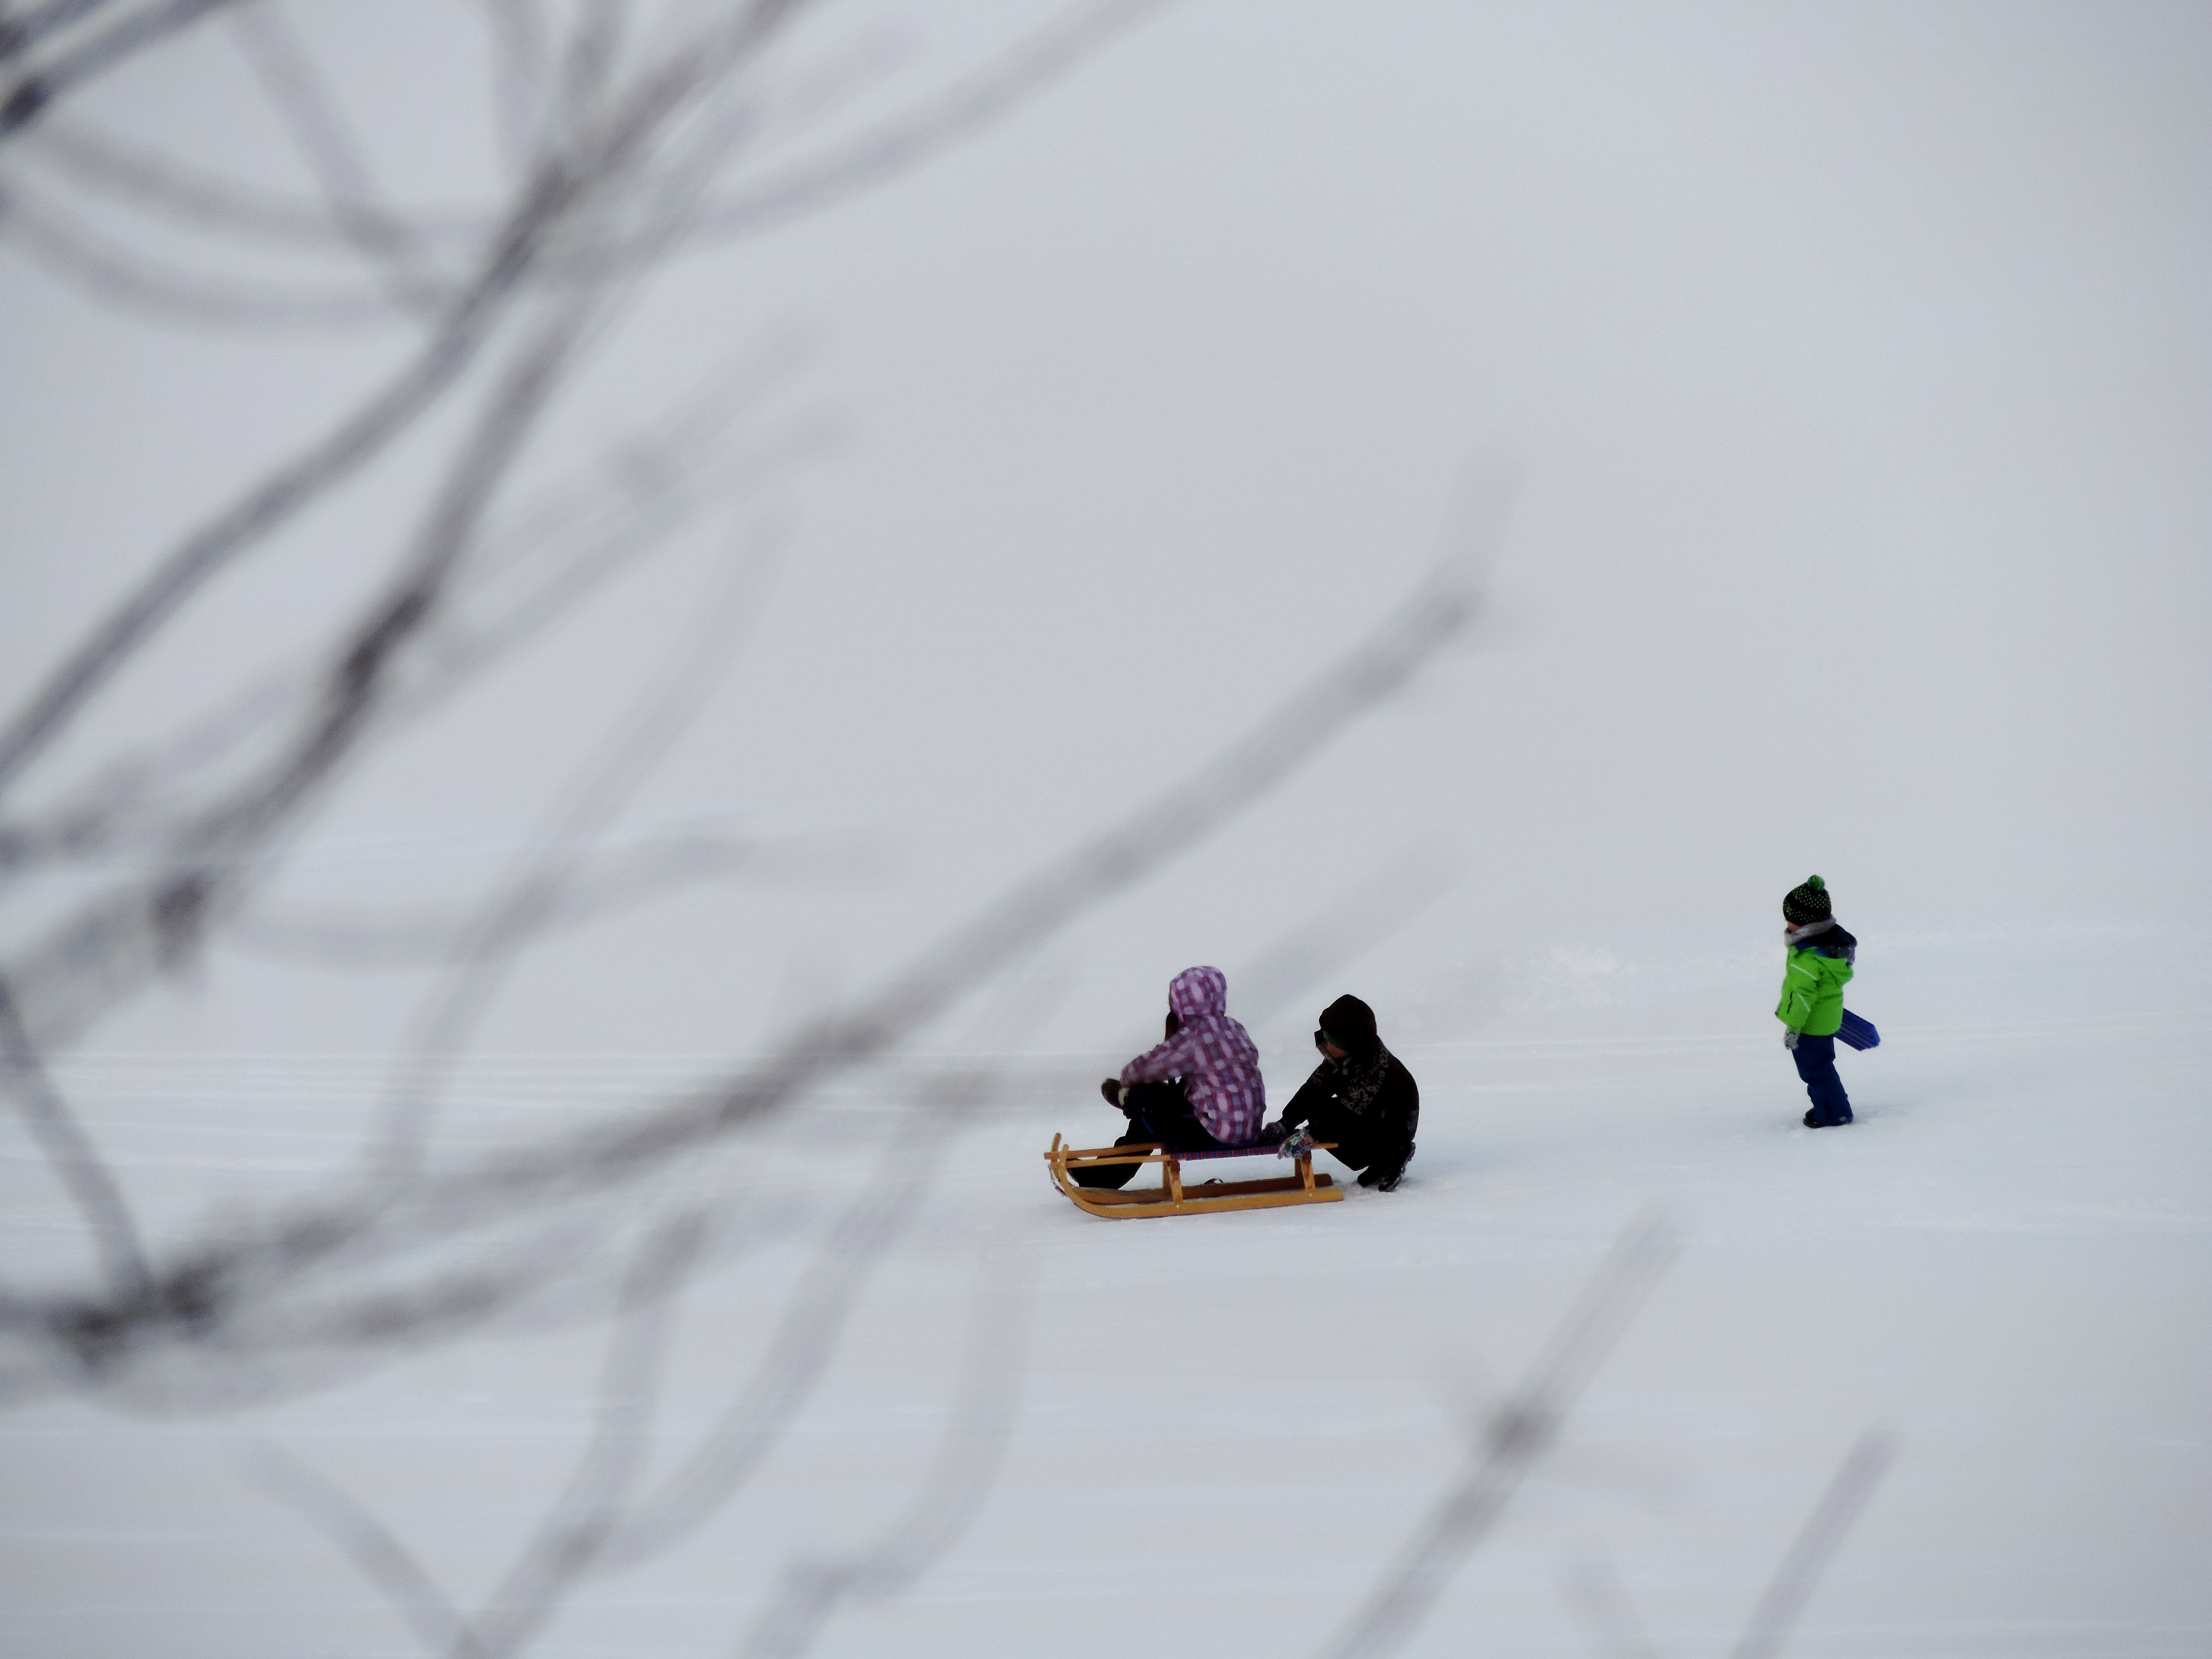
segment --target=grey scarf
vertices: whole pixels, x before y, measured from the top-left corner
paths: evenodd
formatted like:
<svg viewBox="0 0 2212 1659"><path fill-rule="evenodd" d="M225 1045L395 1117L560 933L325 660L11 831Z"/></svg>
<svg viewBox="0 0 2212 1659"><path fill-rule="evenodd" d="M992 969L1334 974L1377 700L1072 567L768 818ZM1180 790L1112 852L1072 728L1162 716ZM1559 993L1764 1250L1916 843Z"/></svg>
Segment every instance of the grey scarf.
<svg viewBox="0 0 2212 1659"><path fill-rule="evenodd" d="M1808 945L1819 935L1830 930L1834 925L1834 919L1831 917L1799 926L1794 932L1785 930L1783 939L1785 945L1793 948Z"/></svg>

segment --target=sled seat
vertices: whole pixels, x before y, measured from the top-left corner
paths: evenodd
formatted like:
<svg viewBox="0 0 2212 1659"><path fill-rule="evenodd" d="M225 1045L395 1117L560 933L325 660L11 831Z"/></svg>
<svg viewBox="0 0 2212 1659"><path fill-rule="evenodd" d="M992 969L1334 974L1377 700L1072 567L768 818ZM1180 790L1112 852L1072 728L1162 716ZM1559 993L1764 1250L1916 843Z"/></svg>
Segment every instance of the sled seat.
<svg viewBox="0 0 2212 1659"><path fill-rule="evenodd" d="M1258 1141L1248 1144L1199 1150L1179 1150L1174 1155L1180 1162L1192 1162L1276 1154L1279 1142ZM1133 1150L1136 1144L1133 1143L1132 1147L1123 1150ZM1148 1145L1158 1146L1161 1144L1155 1142ZM1312 1143L1318 1146L1325 1143Z"/></svg>
<svg viewBox="0 0 2212 1659"><path fill-rule="evenodd" d="M1155 1139L1101 1148L1079 1149L1067 1146L1057 1133L1045 1156L1055 1186L1082 1211L1109 1218L1188 1214L1341 1200L1343 1194L1327 1173L1316 1175L1311 1168L1311 1150L1332 1147L1334 1143L1313 1143L1294 1160L1294 1176L1237 1182L1214 1180L1187 1186L1182 1177L1182 1164L1227 1158L1277 1156L1277 1144L1266 1142L1196 1151L1171 1150ZM1161 1167L1161 1186L1115 1189L1084 1188L1071 1173L1077 1168L1155 1164Z"/></svg>

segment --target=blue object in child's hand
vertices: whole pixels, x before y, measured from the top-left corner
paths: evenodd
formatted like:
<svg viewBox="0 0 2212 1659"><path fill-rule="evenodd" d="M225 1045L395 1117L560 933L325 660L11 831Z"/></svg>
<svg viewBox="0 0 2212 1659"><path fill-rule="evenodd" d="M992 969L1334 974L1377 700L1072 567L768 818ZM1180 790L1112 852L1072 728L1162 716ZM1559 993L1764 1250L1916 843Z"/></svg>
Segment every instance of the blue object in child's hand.
<svg viewBox="0 0 2212 1659"><path fill-rule="evenodd" d="M1845 1008L1842 1012L1840 1027L1836 1034L1837 1039L1854 1049L1862 1050L1871 1049L1880 1045L1881 1036L1875 1025Z"/></svg>

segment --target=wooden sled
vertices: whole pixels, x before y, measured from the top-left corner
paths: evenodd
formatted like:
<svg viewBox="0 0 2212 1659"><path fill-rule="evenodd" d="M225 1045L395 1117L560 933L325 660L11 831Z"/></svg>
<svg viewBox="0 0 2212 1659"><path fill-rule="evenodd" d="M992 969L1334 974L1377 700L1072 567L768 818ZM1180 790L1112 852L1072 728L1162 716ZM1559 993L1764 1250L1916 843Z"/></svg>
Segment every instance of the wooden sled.
<svg viewBox="0 0 2212 1659"><path fill-rule="evenodd" d="M1200 1152L1172 1152L1156 1140L1093 1149L1073 1149L1056 1133L1046 1157L1055 1186L1082 1211L1109 1218L1191 1214L1341 1200L1344 1195L1328 1174L1312 1171L1310 1151L1296 1158L1294 1176L1237 1182L1212 1181L1187 1186L1181 1165L1225 1158L1273 1155L1273 1146L1260 1146ZM1153 1164L1162 1165L1162 1186L1156 1188L1108 1189L1085 1188L1073 1180L1072 1169L1091 1166ZM1318 1149L1334 1143L1312 1143Z"/></svg>

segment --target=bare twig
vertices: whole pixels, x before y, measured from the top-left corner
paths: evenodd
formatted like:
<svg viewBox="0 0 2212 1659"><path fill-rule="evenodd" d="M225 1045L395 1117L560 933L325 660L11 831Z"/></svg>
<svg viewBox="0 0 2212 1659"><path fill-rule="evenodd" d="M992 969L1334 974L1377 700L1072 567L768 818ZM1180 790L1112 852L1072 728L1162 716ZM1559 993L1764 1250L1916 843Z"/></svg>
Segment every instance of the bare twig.
<svg viewBox="0 0 2212 1659"><path fill-rule="evenodd" d="M615 82L617 65L629 27L634 0L577 0L567 50L558 65L557 94L549 109L556 127L549 136L556 142L581 142L604 112L605 100ZM751 0L757 9L763 0Z"/></svg>
<svg viewBox="0 0 2212 1659"><path fill-rule="evenodd" d="M40 265L105 302L205 328L301 328L326 331L389 325L394 313L386 296L360 283L272 283L185 270L118 245L32 192L17 179L0 186L0 234Z"/></svg>
<svg viewBox="0 0 2212 1659"><path fill-rule="evenodd" d="M641 562L704 513L781 479L828 451L837 434L826 422L794 417L741 447L732 442L732 428L778 373L774 359L748 366L740 375L611 448L579 486L551 490L522 504L504 529L491 531L436 639L426 641L427 659L397 714L415 717L532 637L611 575Z"/></svg>
<svg viewBox="0 0 2212 1659"><path fill-rule="evenodd" d="M1451 858L1434 845L1421 843L1407 847L1346 892L1318 908L1243 964L1234 977L1241 1018L1260 1019L1311 986L1320 973L1335 969L1413 920L1449 887L1455 872Z"/></svg>
<svg viewBox="0 0 2212 1659"><path fill-rule="evenodd" d="M115 201L201 232L297 249L328 251L345 246L325 204L303 194L214 173L94 125L80 116L45 121L16 143L11 158L63 176L81 191L102 191ZM416 235L446 249L482 239L495 216L485 208L414 206L404 215Z"/></svg>
<svg viewBox="0 0 2212 1659"><path fill-rule="evenodd" d="M960 1070L937 1077L884 1146L876 1174L848 1205L790 1296L766 1352L716 1425L653 1492L642 1496L607 1550L610 1567L634 1565L665 1552L727 1504L757 1473L823 1373L862 1291L929 1189L933 1173L950 1149L953 1125L988 1099L996 1080L984 1073Z"/></svg>
<svg viewBox="0 0 2212 1659"><path fill-rule="evenodd" d="M1100 45L1164 9L1170 0L1096 0L1063 15L988 67L939 97L827 152L750 185L702 213L698 234L720 236L746 233L877 182L982 130L1097 50Z"/></svg>
<svg viewBox="0 0 2212 1659"><path fill-rule="evenodd" d="M608 1341L599 1387L596 1427L566 1487L485 1604L470 1632L453 1643L450 1659L500 1659L520 1652L550 1620L563 1594L592 1569L614 1532L649 1449L652 1418L674 1325L676 1297L698 1254L702 1231L696 1218L686 1216L651 1237L623 1287L618 1320Z"/></svg>
<svg viewBox="0 0 2212 1659"><path fill-rule="evenodd" d="M592 144L580 153L546 155L526 185L473 278L459 290L442 322L412 362L348 418L190 536L65 659L0 735L0 795L65 728L94 695L208 580L375 458L452 387L476 360L561 229L599 205L649 158L653 143L748 53L760 49L793 12L799 0L756 0L754 4L653 64L594 129ZM606 277L635 274L627 264Z"/></svg>
<svg viewBox="0 0 2212 1659"><path fill-rule="evenodd" d="M260 1484L322 1533L364 1579L385 1595L428 1652L463 1652L471 1659L485 1659L465 1613L417 1555L360 1502L336 1483L319 1474L274 1446L257 1447L253 1470Z"/></svg>
<svg viewBox="0 0 2212 1659"><path fill-rule="evenodd" d="M388 1179L416 1174L445 1074L497 994L519 951L553 921L593 839L646 778L697 713L709 691L735 661L741 637L757 619L765 596L769 549L757 539L737 560L720 601L706 607L689 646L611 735L543 829L526 862L487 900L463 932L450 974L432 992L397 1067L373 1140L372 1158Z"/></svg>
<svg viewBox="0 0 2212 1659"><path fill-rule="evenodd" d="M547 1587L568 1583L590 1561L641 1464L673 1326L676 1299L696 1263L704 1232L699 1217L686 1214L654 1230L638 1248L622 1281L604 1350L593 1428L567 1484L481 1613L472 1619L441 1587L415 1553L351 1495L273 1449L262 1449L259 1474L268 1486L325 1532L362 1576L383 1592L429 1651L460 1659L485 1659L517 1651L533 1636L551 1608Z"/></svg>
<svg viewBox="0 0 2212 1659"><path fill-rule="evenodd" d="M81 39L40 65L21 74L0 99L0 143L34 121L55 102L91 80L202 21L206 15L238 3L240 0L160 0ZM21 40L34 29L43 34L102 9L95 3L58 4L27 16L9 44L16 50L1 57L16 55Z"/></svg>
<svg viewBox="0 0 2212 1659"><path fill-rule="evenodd" d="M650 1417L651 1389L633 1381L602 1391L601 1427L563 1498L548 1515L483 1611L451 1645L451 1658L513 1659L590 1578L637 1565L678 1543L729 1503L757 1471L817 1385L872 1273L911 1219L960 1122L986 1103L994 1082L985 1074L958 1071L937 1077L886 1146L876 1175L845 1209L793 1292L767 1349L723 1418L653 1493L631 1502ZM994 1419L959 1441L974 1455L952 1486L933 1482L933 1499L919 1505L909 1553L918 1573L931 1547L947 1547L988 1486L996 1455L987 1443L1006 1425ZM656 1376L663 1334L651 1343L610 1341L608 1376L634 1378ZM653 1279L657 1299L678 1280L689 1259ZM994 1401L1008 1380L1004 1375L978 1379L977 1392ZM991 1353L1005 1352L1006 1333L1000 1330Z"/></svg>
<svg viewBox="0 0 2212 1659"><path fill-rule="evenodd" d="M123 1191L46 1070L41 1056L19 1015L12 987L0 975L0 1078L17 1103L27 1126L83 1220L114 1295L128 1299L140 1294L149 1278L146 1257L131 1209Z"/></svg>
<svg viewBox="0 0 2212 1659"><path fill-rule="evenodd" d="M469 552L489 501L550 399L591 313L580 301L554 312L509 359L451 465L398 581L371 605L315 690L290 741L180 837L167 867L153 879L92 903L31 952L16 972L26 1028L45 1042L184 959L247 892L257 855L316 798L366 732L407 648L436 614L455 568Z"/></svg>
<svg viewBox="0 0 2212 1659"><path fill-rule="evenodd" d="M692 394L611 446L579 483L543 491L522 502L454 578L444 611L424 634L417 663L386 695L381 717L387 733L420 720L552 623L610 577L650 556L711 504L774 479L820 452L825 441L817 428L788 427L733 453L731 431L787 374L799 354L789 338L773 338L715 372ZM58 860L88 861L133 853L158 864L174 856L206 813L205 789L191 786L233 762L243 744L263 737L308 696L319 674L305 662L258 678L232 700L115 758L89 781L35 817L0 823L0 877ZM350 929L366 951L419 951L420 924ZM348 933L343 919L324 924L253 928L258 943L315 949L313 935Z"/></svg>
<svg viewBox="0 0 2212 1659"><path fill-rule="evenodd" d="M332 328L389 321L392 306L419 313L465 291L441 283L428 265L429 250L483 240L489 234L481 216L458 210L374 206L333 217L332 202L358 204L343 184L322 204L203 173L76 124L49 130L43 122L33 156L149 210L207 230L228 230L295 244L374 252L411 241L415 263L386 273L386 289L257 284L163 264L122 248L33 198L21 198L14 225L25 251L111 301L191 321L238 326ZM1089 0L943 92L809 157L778 164L677 226L652 220L552 251L537 266L565 280L591 280L656 249L763 233L901 175L987 129L1113 39L1171 0ZM510 148L524 142L517 127L526 121L540 142L578 134L576 107L598 97L617 58L622 6L586 7L557 78L543 61L543 42L526 44L523 0L489 0L509 100ZM541 118L522 113L544 101L527 77L559 80L563 125L547 134ZM753 111L743 111L735 127L695 154L700 165L725 155L737 139L766 136Z"/></svg>
<svg viewBox="0 0 2212 1659"><path fill-rule="evenodd" d="M1644 1628L1609 1558L1601 1554L1584 1559L1565 1577L1561 1588L1569 1604L1583 1618L1605 1659L1659 1659L1658 1652Z"/></svg>
<svg viewBox="0 0 2212 1659"><path fill-rule="evenodd" d="M976 74L964 78L947 92L811 157L788 163L738 187L702 210L689 233L696 240L726 239L760 234L901 175L987 129L1121 33L1167 7L1174 0L1093 0L1067 11ZM629 250L612 243L585 256L591 260L626 258Z"/></svg>
<svg viewBox="0 0 2212 1659"><path fill-rule="evenodd" d="M552 216L565 208L572 188L565 179L548 179L538 200L526 203L501 252L419 356L362 409L186 539L61 665L0 737L0 792L62 732L91 697L208 580L290 520L310 501L366 465L453 384L475 359Z"/></svg>
<svg viewBox="0 0 2212 1659"><path fill-rule="evenodd" d="M785 1571L774 1597L757 1619L741 1650L747 1659L797 1659L811 1649L829 1621L845 1606L878 1602L905 1592L956 1544L981 1510L995 1483L1016 1418L1034 1298L1036 1267L1028 1253L1014 1253L1000 1271L1008 1284L979 1284L959 1398L939 1455L911 1504L873 1543L840 1559L794 1561Z"/></svg>
<svg viewBox="0 0 2212 1659"><path fill-rule="evenodd" d="M861 843L804 836L764 839L702 829L652 836L632 845L577 857L573 874L563 881L539 921L541 933L585 927L693 886L745 875L767 880L829 881L857 879L867 869L867 849ZM510 948L503 940L484 937L477 915L456 906L410 908L256 911L234 919L225 930L225 945L267 959L313 963L343 969L404 969L481 959Z"/></svg>
<svg viewBox="0 0 2212 1659"><path fill-rule="evenodd" d="M421 237L408 222L386 207L364 150L342 117L336 97L322 78L307 47L277 6L264 3L234 12L228 19L232 35L319 186L330 221L347 243L360 254L395 307L419 314L432 314L445 298L446 288L428 278Z"/></svg>
<svg viewBox="0 0 2212 1659"><path fill-rule="evenodd" d="M631 1509L629 1495L641 1470L673 1317L672 1303L697 1258L702 1231L690 1213L657 1229L639 1250L618 1298L619 1321L605 1343L596 1426L566 1487L478 1613L470 1616L443 1593L416 1554L345 1493L284 1462L271 1469L283 1490L394 1603L429 1650L455 1659L514 1659L588 1580L659 1555L728 1503L779 1440L796 1409L811 1395L872 1273L908 1222L958 1124L988 1101L991 1079L965 1071L939 1077L886 1147L877 1175L848 1206L795 1290L766 1352L726 1415L652 1498ZM999 1277L1012 1280L979 1292L959 1402L947 1440L927 1482L905 1515L841 1577L837 1594L805 1607L799 1624L808 1638L842 1601L896 1595L955 1542L993 1486L1018 1393L1032 1267L1018 1258Z"/></svg>
<svg viewBox="0 0 2212 1659"><path fill-rule="evenodd" d="M518 163L532 151L542 118L550 54L544 21L537 0L483 0L494 46L493 69L498 134L510 163Z"/></svg>
<svg viewBox="0 0 2212 1659"><path fill-rule="evenodd" d="M191 779L234 761L241 747L266 733L293 709L313 677L302 666L255 678L227 702L197 714L149 741L115 756L82 784L37 816L0 823L0 877L16 882L35 866L55 863L97 861L121 854L149 853L166 844L178 824L173 797Z"/></svg>
<svg viewBox="0 0 2212 1659"><path fill-rule="evenodd" d="M1733 1659L1778 1659L1790 1633L1841 1543L1896 1457L1895 1438L1880 1431L1868 1431L1853 1444L1758 1602L1733 1653Z"/></svg>
<svg viewBox="0 0 2212 1659"><path fill-rule="evenodd" d="M46 3L30 5L14 15L0 16L0 63L21 54L52 33L76 23L112 3L112 0L46 0Z"/></svg>
<svg viewBox="0 0 2212 1659"><path fill-rule="evenodd" d="M1395 1566L1379 1582L1345 1627L1322 1650L1332 1659L1369 1659L1395 1653L1422 1624L1468 1554L1482 1541L1526 1475L1551 1447L1588 1382L1677 1250L1672 1232L1654 1220L1644 1220L1625 1232L1518 1394L1495 1414L1486 1442L1471 1450L1468 1468L1431 1511Z"/></svg>

